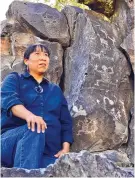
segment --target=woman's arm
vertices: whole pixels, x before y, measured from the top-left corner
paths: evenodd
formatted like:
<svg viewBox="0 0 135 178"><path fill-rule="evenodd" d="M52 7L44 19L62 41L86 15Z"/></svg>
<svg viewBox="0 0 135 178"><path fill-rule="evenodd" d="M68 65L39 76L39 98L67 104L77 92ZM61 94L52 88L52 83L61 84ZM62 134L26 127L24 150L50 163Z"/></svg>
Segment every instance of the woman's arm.
<svg viewBox="0 0 135 178"><path fill-rule="evenodd" d="M26 120L29 130L30 129L33 131L35 131L35 124L37 124L37 133L40 133L42 131L44 134L45 130L46 128L47 130L47 126L43 118L39 116L34 115L33 113L28 110L22 105L16 105L11 108L11 109L14 115L22 119Z"/></svg>
<svg viewBox="0 0 135 178"><path fill-rule="evenodd" d="M53 156L57 157L60 157L64 154L68 153L70 150L70 144L68 142L64 142L63 145L63 149L59 151L56 155Z"/></svg>
<svg viewBox="0 0 135 178"><path fill-rule="evenodd" d="M17 76L17 74L16 73L12 73L5 77L5 78L2 84L1 91L1 108L5 110L7 114L7 116L12 116L11 107L15 105L23 105L22 101L20 100L19 93L19 82Z"/></svg>
<svg viewBox="0 0 135 178"><path fill-rule="evenodd" d="M61 111L60 116L61 128L61 132L62 136L61 134L62 139L62 143L68 142L70 145L73 143L73 129L72 131L73 125L72 118L70 113L68 109L68 104L64 95L63 94L62 92L62 100Z"/></svg>
<svg viewBox="0 0 135 178"><path fill-rule="evenodd" d="M12 107L11 110L14 115L22 119L27 120L27 119L29 116L29 115L33 114L22 105L16 105Z"/></svg>
<svg viewBox="0 0 135 178"><path fill-rule="evenodd" d="M64 150L67 154L70 150L70 143L66 142L64 142L63 145L63 152Z"/></svg>
<svg viewBox="0 0 135 178"><path fill-rule="evenodd" d="M64 154L69 152L70 151L70 147L73 142L73 138L72 125L72 118L68 109L68 105L66 99L63 94L62 92L62 100L61 111L60 115L61 129L62 147L63 146L62 150L61 150L55 155L53 156L58 157L59 157Z"/></svg>
<svg viewBox="0 0 135 178"><path fill-rule="evenodd" d="M19 89L19 81L17 77L17 74L13 73L10 73L4 80L1 89L1 106L6 112L8 117L9 116L10 116L12 120L12 115L14 115L22 119L26 120L27 124L28 124L28 128L32 130L33 131L35 131L35 124L37 124L37 132L40 133L40 131L44 132L47 127L45 122L44 121L42 117L34 115L33 113L28 110L23 106L23 102L20 100Z"/></svg>

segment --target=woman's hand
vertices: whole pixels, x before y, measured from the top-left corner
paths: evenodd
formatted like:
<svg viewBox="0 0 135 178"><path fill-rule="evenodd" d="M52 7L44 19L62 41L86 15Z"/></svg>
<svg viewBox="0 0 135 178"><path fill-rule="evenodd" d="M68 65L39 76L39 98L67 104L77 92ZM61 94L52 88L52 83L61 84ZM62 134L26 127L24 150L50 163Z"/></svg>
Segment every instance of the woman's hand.
<svg viewBox="0 0 135 178"><path fill-rule="evenodd" d="M62 156L64 154L69 153L70 149L70 144L68 142L64 142L63 145L63 149L61 150L56 154L54 156L58 158Z"/></svg>
<svg viewBox="0 0 135 178"><path fill-rule="evenodd" d="M45 122L42 117L34 115L35 114L30 113L25 119L27 123L28 127L28 129L31 129L34 133L35 129L35 124L37 124L37 133L41 133L40 132L44 133L45 131L46 128L47 130L47 126Z"/></svg>
<svg viewBox="0 0 135 178"><path fill-rule="evenodd" d="M35 131L35 124L37 124L37 133L43 132L44 134L45 130L46 128L47 130L47 126L43 118L39 116L34 115L33 113L28 110L22 105L16 105L12 107L11 110L15 116L16 116L22 119L26 120L28 127L28 129L32 129L30 130Z"/></svg>
<svg viewBox="0 0 135 178"><path fill-rule="evenodd" d="M69 151L63 149L61 150L56 154L54 156L58 158L65 154L69 152Z"/></svg>

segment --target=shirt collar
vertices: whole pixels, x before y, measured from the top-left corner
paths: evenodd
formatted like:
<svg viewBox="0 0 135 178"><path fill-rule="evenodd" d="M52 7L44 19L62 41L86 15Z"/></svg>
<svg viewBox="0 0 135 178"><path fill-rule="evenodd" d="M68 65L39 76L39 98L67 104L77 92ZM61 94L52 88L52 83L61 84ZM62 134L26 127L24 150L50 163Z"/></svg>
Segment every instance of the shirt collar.
<svg viewBox="0 0 135 178"><path fill-rule="evenodd" d="M31 74L27 71L22 74L25 78L33 77L31 76L33 75L29 75ZM47 78L43 77L43 81L47 82L48 84L49 82L49 80Z"/></svg>

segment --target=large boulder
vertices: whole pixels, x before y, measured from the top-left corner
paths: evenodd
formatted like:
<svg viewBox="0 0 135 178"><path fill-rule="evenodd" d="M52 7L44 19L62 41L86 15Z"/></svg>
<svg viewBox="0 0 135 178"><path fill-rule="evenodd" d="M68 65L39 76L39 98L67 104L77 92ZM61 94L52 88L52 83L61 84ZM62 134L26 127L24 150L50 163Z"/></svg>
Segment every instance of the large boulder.
<svg viewBox="0 0 135 178"><path fill-rule="evenodd" d="M122 158L126 158L126 161L125 165L129 163L125 155L120 154L115 152L102 154L92 154L87 151L84 150L79 153L71 153L64 155L60 158L53 164L49 165L45 170L45 168L29 170L28 169L10 168L2 168L1 173L3 178L4 177L134 177L133 168L126 166L128 167L122 167L117 165L118 161L121 162Z"/></svg>
<svg viewBox="0 0 135 178"><path fill-rule="evenodd" d="M72 146L72 151L79 151L83 149L87 149L91 151L90 152L110 149L117 148L128 140L128 119L129 111L131 107L133 94L131 85L129 79L130 72L130 68L125 57L117 48L117 40L115 37L113 29L109 22L105 22L90 14L86 11L78 14L75 26L74 33L74 41L72 45L66 50L65 55L65 64L64 68L65 76L64 84L65 92L65 96L67 97L69 108L74 119L74 136L75 142Z"/></svg>
<svg viewBox="0 0 135 178"><path fill-rule="evenodd" d="M19 1L13 1L10 5L8 10L6 14L7 18L11 21L17 20L16 21L29 32L34 33L34 35L44 39L49 39L50 41L54 41L58 42L63 46L68 46L70 38L68 30L68 25L65 16L57 10L53 8L52 8L47 5L40 3L23 2Z"/></svg>

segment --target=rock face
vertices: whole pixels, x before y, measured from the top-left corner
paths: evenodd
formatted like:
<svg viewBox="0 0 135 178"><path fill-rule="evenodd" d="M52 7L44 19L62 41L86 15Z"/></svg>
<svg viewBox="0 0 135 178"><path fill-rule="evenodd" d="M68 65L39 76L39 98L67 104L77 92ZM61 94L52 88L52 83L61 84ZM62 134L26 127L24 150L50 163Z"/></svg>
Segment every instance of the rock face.
<svg viewBox="0 0 135 178"><path fill-rule="evenodd" d="M68 100L70 110L74 119L74 134L75 142L72 147L73 151L79 151L83 149L87 149L91 151L96 151L116 148L127 141L128 137L128 118L129 110L131 106L132 102L131 103L132 92L129 80L130 70L125 57L116 47L116 41L114 37L113 32L110 28L108 22L101 21L96 18L85 12L78 15L77 18L74 33L75 38L72 46L68 48L66 52L65 65L65 94Z"/></svg>
<svg viewBox="0 0 135 178"><path fill-rule="evenodd" d="M125 152L127 155L131 163L134 165L134 107L131 108L129 123L129 135L128 142L120 147L119 150L120 151Z"/></svg>
<svg viewBox="0 0 135 178"><path fill-rule="evenodd" d="M130 9L131 17L132 15L132 19L134 22L134 0L125 0L125 1Z"/></svg>
<svg viewBox="0 0 135 178"><path fill-rule="evenodd" d="M133 168L126 167L128 168L116 166L117 161L121 162L123 156L123 159L125 155L121 155L115 152L103 154L92 154L87 151L82 151L79 153L72 153L64 155L53 164L49 166L45 169L43 168L38 170L38 169L33 170L21 169L11 168L13 169L2 168L1 173L3 177L54 177L134 177L133 170ZM110 158L108 160L107 156L108 157ZM127 162L125 163L128 163L128 159Z"/></svg>
<svg viewBox="0 0 135 178"><path fill-rule="evenodd" d="M133 40L134 34L134 29L132 29L130 33L128 35L124 40L122 44L121 45L128 53L130 57L130 60L132 61L130 61L132 65L132 69L134 70L134 44Z"/></svg>
<svg viewBox="0 0 135 178"><path fill-rule="evenodd" d="M131 110L131 119L129 124L129 128L130 132L129 135L128 146L126 150L126 152L132 164L134 164L134 135L135 131L134 124L134 106Z"/></svg>
<svg viewBox="0 0 135 178"><path fill-rule="evenodd" d="M18 1L13 1L9 7L7 14L6 12L7 18L13 19L17 21L25 28L26 28L27 32L31 31L33 33L37 36L42 38L44 39L48 39L49 37L49 40L58 42L64 46L68 46L69 44L69 39L70 41L68 30L68 25L65 16L57 10L50 7L46 5L39 3L22 2Z"/></svg>
<svg viewBox="0 0 135 178"><path fill-rule="evenodd" d="M66 16L69 26L68 24L69 28L70 40L70 45L73 43L74 39L74 34L75 26L78 14L83 13L83 9L81 9L77 7L66 6L62 11L62 13Z"/></svg>
<svg viewBox="0 0 135 178"><path fill-rule="evenodd" d="M133 15L131 10L132 9L128 7L127 3L123 0L119 0L117 1L116 2L115 12L114 14L111 18L112 23L117 27L118 31L118 36L122 36L121 37L123 40L130 32L134 27L134 22Z"/></svg>

